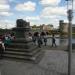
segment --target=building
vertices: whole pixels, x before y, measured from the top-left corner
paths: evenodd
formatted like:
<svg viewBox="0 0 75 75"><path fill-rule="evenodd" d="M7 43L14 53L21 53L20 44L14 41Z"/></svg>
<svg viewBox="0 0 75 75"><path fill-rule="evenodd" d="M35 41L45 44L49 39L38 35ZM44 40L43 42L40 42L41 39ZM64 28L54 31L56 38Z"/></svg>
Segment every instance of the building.
<svg viewBox="0 0 75 75"><path fill-rule="evenodd" d="M47 25L43 24L39 26L34 25L30 28L32 28L32 31L36 32L34 31L42 32L43 31L48 32L52 30L53 30L53 25L49 24Z"/></svg>
<svg viewBox="0 0 75 75"><path fill-rule="evenodd" d="M64 21L62 19L59 23L60 26L59 27L60 31L66 33L68 33L68 25L69 27L68 23L64 23ZM72 27L72 32L75 33L75 24L73 24Z"/></svg>
<svg viewBox="0 0 75 75"><path fill-rule="evenodd" d="M53 25L47 24L49 25L43 25L43 31L49 31L53 30Z"/></svg>
<svg viewBox="0 0 75 75"><path fill-rule="evenodd" d="M60 33L64 33L67 34L68 32L68 23L65 23L64 20L60 20L59 23L59 24Z"/></svg>
<svg viewBox="0 0 75 75"><path fill-rule="evenodd" d="M59 24L60 35L63 35L68 34L68 31L69 27L68 29L69 24L68 23L64 23L64 22L65 21L61 20L60 19ZM72 36L75 37L75 24L73 24L72 27Z"/></svg>
<svg viewBox="0 0 75 75"><path fill-rule="evenodd" d="M65 23L64 20L60 20L59 23L59 28L60 34L60 38L68 37L68 23Z"/></svg>
<svg viewBox="0 0 75 75"><path fill-rule="evenodd" d="M42 28L42 26L38 26L34 25L32 27L31 25L32 32L41 32Z"/></svg>

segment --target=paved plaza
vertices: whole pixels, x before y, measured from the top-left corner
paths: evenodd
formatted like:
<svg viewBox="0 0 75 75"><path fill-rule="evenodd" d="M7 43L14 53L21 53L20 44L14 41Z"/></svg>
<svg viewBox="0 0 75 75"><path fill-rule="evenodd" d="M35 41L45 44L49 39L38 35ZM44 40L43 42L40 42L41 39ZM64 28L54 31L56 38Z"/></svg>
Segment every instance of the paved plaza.
<svg viewBox="0 0 75 75"><path fill-rule="evenodd" d="M45 53L44 58L43 56L42 60L38 63L33 64L35 63L29 63L21 61L17 61L4 59L0 60L0 69L1 75L67 75L68 60L68 55L66 51L57 50L59 51L55 50L46 50ZM73 52L72 55L72 75L75 75L75 52Z"/></svg>

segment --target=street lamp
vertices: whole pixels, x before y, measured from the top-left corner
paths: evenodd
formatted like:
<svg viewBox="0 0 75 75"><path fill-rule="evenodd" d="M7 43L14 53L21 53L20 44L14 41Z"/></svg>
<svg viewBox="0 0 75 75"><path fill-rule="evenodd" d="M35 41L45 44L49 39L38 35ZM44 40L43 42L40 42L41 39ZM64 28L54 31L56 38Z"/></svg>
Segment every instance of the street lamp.
<svg viewBox="0 0 75 75"><path fill-rule="evenodd" d="M69 43L68 50L69 48L68 55L68 75L71 75L71 66L72 68L71 64L72 54L72 25L73 13L73 0L66 0L67 2L67 16L69 24L69 30L68 28L69 36Z"/></svg>

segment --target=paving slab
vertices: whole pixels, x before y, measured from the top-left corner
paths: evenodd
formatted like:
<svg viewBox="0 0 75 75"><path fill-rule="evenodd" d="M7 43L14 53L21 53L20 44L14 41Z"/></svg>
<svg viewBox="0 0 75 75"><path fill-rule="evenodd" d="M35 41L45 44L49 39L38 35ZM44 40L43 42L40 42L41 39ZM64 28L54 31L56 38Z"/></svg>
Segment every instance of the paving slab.
<svg viewBox="0 0 75 75"><path fill-rule="evenodd" d="M0 69L1 75L67 75L68 65L68 52L67 51L63 51L59 50L61 51L57 50L59 51L55 50L46 50L45 54L41 61L40 62L36 64L37 63L33 64L35 63L31 63L23 62L22 60L22 62L10 60L4 59L0 60ZM72 56L72 75L75 75L75 54L73 51Z"/></svg>

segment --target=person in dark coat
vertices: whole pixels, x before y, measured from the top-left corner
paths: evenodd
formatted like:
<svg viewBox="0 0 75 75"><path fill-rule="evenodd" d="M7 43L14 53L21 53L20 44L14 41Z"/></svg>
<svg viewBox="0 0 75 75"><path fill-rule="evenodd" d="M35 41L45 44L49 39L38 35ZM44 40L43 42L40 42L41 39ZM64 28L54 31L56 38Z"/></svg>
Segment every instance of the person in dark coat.
<svg viewBox="0 0 75 75"><path fill-rule="evenodd" d="M44 39L44 44L46 47L47 43L47 36L45 34Z"/></svg>
<svg viewBox="0 0 75 75"><path fill-rule="evenodd" d="M52 40L52 48L53 46L56 47L56 40L54 35L53 33Z"/></svg>
<svg viewBox="0 0 75 75"><path fill-rule="evenodd" d="M38 36L38 32L35 32L32 37L32 40L35 45L36 45L37 40Z"/></svg>
<svg viewBox="0 0 75 75"><path fill-rule="evenodd" d="M32 39L33 42L35 46L36 44L36 38L33 34Z"/></svg>
<svg viewBox="0 0 75 75"><path fill-rule="evenodd" d="M46 40L47 42L46 38L43 38L47 35L46 34L43 30L40 35L42 39L42 43L45 44L46 44Z"/></svg>
<svg viewBox="0 0 75 75"><path fill-rule="evenodd" d="M38 47L42 48L41 47L42 43L43 45L42 39L40 34L38 34L37 43L38 41Z"/></svg>

